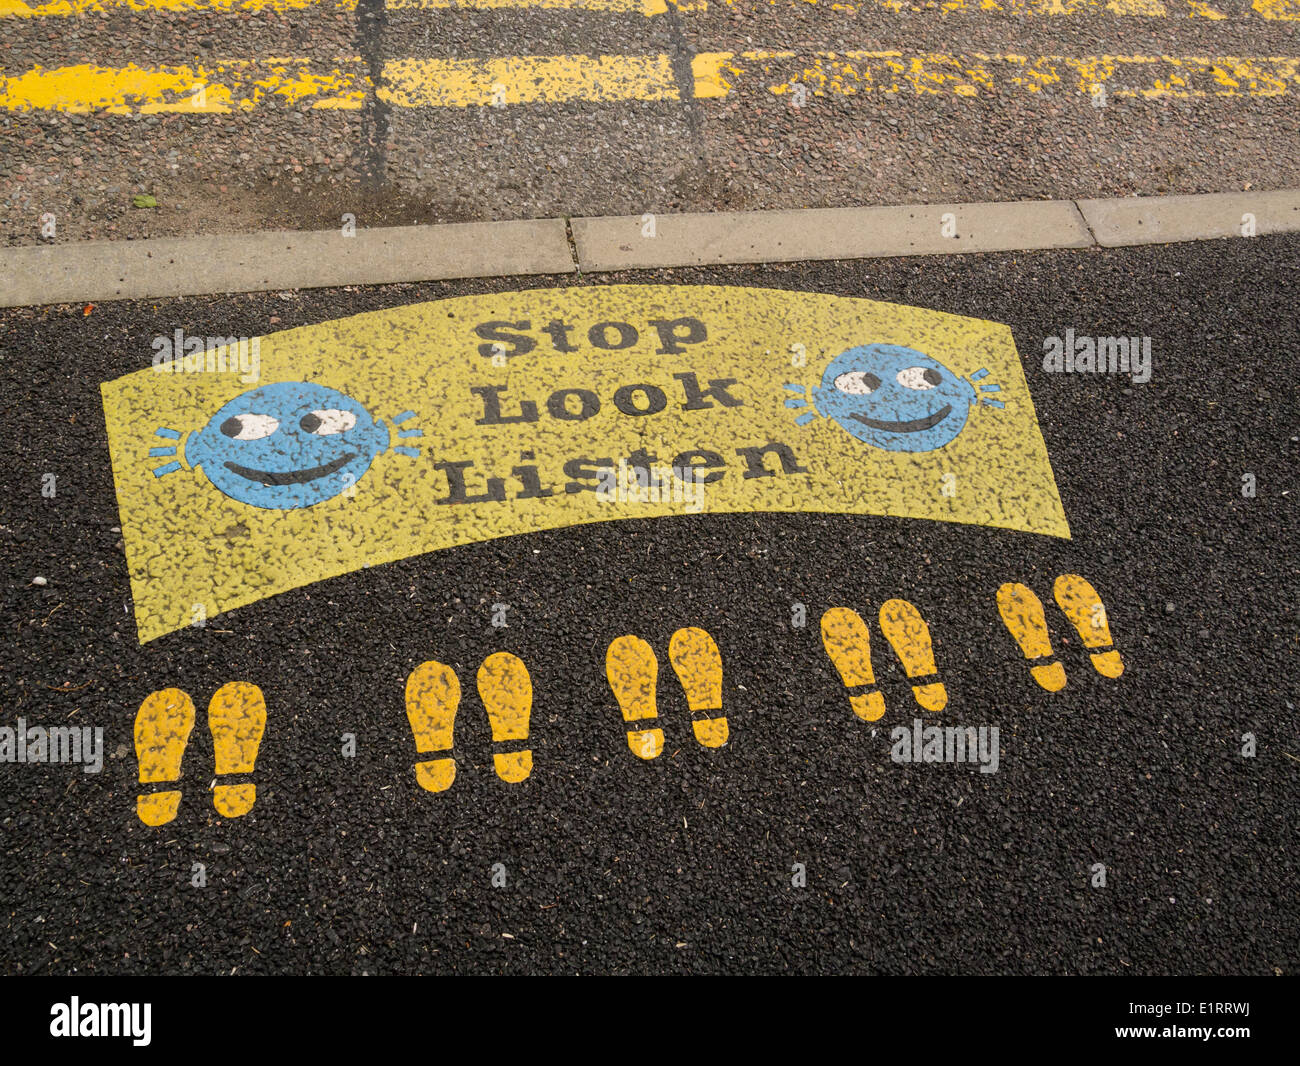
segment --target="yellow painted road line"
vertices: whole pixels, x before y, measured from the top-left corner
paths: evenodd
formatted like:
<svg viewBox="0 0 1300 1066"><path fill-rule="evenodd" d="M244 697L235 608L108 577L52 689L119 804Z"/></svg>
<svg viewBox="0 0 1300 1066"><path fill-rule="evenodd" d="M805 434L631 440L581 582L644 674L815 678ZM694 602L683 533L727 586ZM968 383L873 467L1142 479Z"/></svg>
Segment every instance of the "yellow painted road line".
<svg viewBox="0 0 1300 1066"><path fill-rule="evenodd" d="M43 3L24 0L0 0L0 17L60 17L127 10L139 13L161 11L201 12L205 11L224 12L236 11L255 12L264 10L279 11L299 10L312 7L324 7L341 10L355 10L356 0L49 0Z"/></svg>
<svg viewBox="0 0 1300 1066"><path fill-rule="evenodd" d="M1217 20L1233 17L1208 0L1107 0L666 0L680 12L686 14L704 14L711 10L724 12L778 7L784 9L814 9L853 14L862 10L886 12L892 14L922 14L939 16L991 16L1006 15L1015 18L1066 17L1072 16L1165 18L1170 17L1199 17ZM1257 4L1289 4L1296 0L1257 0Z"/></svg>
<svg viewBox="0 0 1300 1066"><path fill-rule="evenodd" d="M1277 20L1300 20L1300 0L1254 0L1253 7L1264 19Z"/></svg>
<svg viewBox="0 0 1300 1066"><path fill-rule="evenodd" d="M311 61L304 59L269 59L257 61L229 61L200 66L137 67L110 68L84 64L48 69L39 67L11 77L0 77L0 110L20 111L41 110L72 112L101 111L116 114L175 112L220 114L252 109L272 98L285 103L321 108L359 109L363 106L370 84L360 60L353 60L354 69L311 70Z"/></svg>
<svg viewBox="0 0 1300 1066"><path fill-rule="evenodd" d="M778 95L810 96L878 93L975 97L1007 92L1067 91L1091 94L1103 84L1109 96L1190 98L1216 96L1280 96L1300 92L1300 57L1051 56L914 54L890 51L831 53L809 56L786 52L701 53L692 60L697 98L720 98L751 85Z"/></svg>
<svg viewBox="0 0 1300 1066"><path fill-rule="evenodd" d="M156 11L223 12L297 11L317 7L333 10L352 11L358 6L356 0L48 0L42 3L23 0L0 0L0 17L60 17L127 10L139 13ZM582 10L599 12L656 15L667 11L667 0L385 0L389 11L462 9L471 10L533 9L556 10Z"/></svg>
<svg viewBox="0 0 1300 1066"><path fill-rule="evenodd" d="M145 367L101 387L139 637L144 641L311 582L442 548L596 522L752 512L865 514L975 524L1067 539L1070 533L1019 356L1008 326L916 308L814 293L736 287L615 285L468 296L354 316L262 337L255 384L197 357ZM706 743L723 743L719 656L711 639L687 629L668 648ZM627 721L649 717L653 656L635 644L609 659ZM496 706L495 740L522 739L525 673L508 662L482 696L509 688L518 700ZM522 759L497 762L510 781L524 776ZM419 750L446 751L449 734Z"/></svg>
<svg viewBox="0 0 1300 1066"><path fill-rule="evenodd" d="M790 52L701 53L693 59L694 97L710 100L748 89L795 97L879 93L976 97L1008 92L1096 92L1103 85L1110 97L1187 98L1218 96L1274 97L1300 92L1300 57L1051 56L912 54L891 51L800 55ZM322 109L360 109L372 87L360 59L336 61L344 65L315 70L309 59L220 62L202 66L104 68L86 64L49 69L39 67L11 77L0 77L0 110L128 113L228 113L247 110L272 102ZM387 63L378 97L399 108L551 104L566 102L676 101L680 95L667 54L643 56L543 56L466 60L398 60Z"/></svg>
<svg viewBox="0 0 1300 1066"><path fill-rule="evenodd" d="M480 10L519 9L582 10L598 12L652 15L664 13L668 7L667 0L386 0L387 10L434 10L455 8Z"/></svg>
<svg viewBox="0 0 1300 1066"><path fill-rule="evenodd" d="M897 14L933 14L937 16L1000 15L1019 17L1198 17L1216 20L1239 17L1209 0L991 0L385 0L387 10L578 10L651 16L664 13L670 4L680 13L691 14L769 7L810 8L846 13L867 9ZM0 0L0 18L62 17L118 11L143 13L159 11L224 12L298 11L314 7L342 11L354 11L358 0L44 0ZM1254 11L1266 19L1300 19L1300 0L1253 0Z"/></svg>
<svg viewBox="0 0 1300 1066"><path fill-rule="evenodd" d="M704 14L710 10L728 10L762 8L812 8L850 13L865 9L898 14L935 14L941 16L972 14L1008 14L1019 17L1057 17L1084 14L1091 16L1137 16L1162 19L1171 14L1192 14L1195 9L1210 6L1198 0L1170 0L1168 5L1159 0L668 0L679 12Z"/></svg>
<svg viewBox="0 0 1300 1066"><path fill-rule="evenodd" d="M641 56L592 56L579 55L507 57L478 60L409 59L387 62L379 98L397 107L449 106L454 107L487 106L526 103L558 103L567 101L676 100L680 98L668 54Z"/></svg>

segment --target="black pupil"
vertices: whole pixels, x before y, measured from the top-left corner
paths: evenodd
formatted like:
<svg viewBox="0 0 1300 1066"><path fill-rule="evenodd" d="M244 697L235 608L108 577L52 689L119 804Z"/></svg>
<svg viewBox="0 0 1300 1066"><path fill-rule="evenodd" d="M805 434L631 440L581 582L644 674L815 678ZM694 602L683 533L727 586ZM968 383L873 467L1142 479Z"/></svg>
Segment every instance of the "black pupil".
<svg viewBox="0 0 1300 1066"><path fill-rule="evenodd" d="M932 385L939 385L942 380L940 373L936 370L932 368L926 368L922 376L926 382Z"/></svg>
<svg viewBox="0 0 1300 1066"><path fill-rule="evenodd" d="M322 425L322 420L314 413L309 413L300 419L300 426L307 432L314 432Z"/></svg>
<svg viewBox="0 0 1300 1066"><path fill-rule="evenodd" d="M880 386L881 382L880 378L873 374L865 371L862 376L862 380L865 386L870 390L874 390Z"/></svg>
<svg viewBox="0 0 1300 1066"><path fill-rule="evenodd" d="M220 427L220 431L225 435L232 438L237 436L243 427L240 418L236 416L232 416L223 422Z"/></svg>

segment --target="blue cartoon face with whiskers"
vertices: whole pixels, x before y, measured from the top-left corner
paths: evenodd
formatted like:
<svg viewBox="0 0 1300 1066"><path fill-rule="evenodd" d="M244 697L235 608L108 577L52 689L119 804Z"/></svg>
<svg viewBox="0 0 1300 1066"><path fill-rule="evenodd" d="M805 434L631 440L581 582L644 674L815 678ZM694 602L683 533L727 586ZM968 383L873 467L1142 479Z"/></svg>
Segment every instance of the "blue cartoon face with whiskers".
<svg viewBox="0 0 1300 1066"><path fill-rule="evenodd" d="M979 403L1001 408L1003 403L980 396L980 392L998 392L999 386L985 383L977 390L973 382L987 376L987 370L979 370L968 379L957 376L941 362L915 349L889 344L869 344L845 350L826 366L820 385L811 391L811 401L816 413L830 420L861 442L890 451L924 452L941 448L953 441L966 426L971 410ZM796 420L801 426L815 416L807 412ZM789 399L786 406L804 407L804 401ZM788 385L787 390L803 392L802 386Z"/></svg>
<svg viewBox="0 0 1300 1066"><path fill-rule="evenodd" d="M228 402L210 418L206 425L184 443L184 457L189 467L200 470L218 490L237 501L261 508L290 509L309 507L342 493L361 479L375 458L390 449L390 428L354 399L334 389L307 382L282 382L253 389ZM158 477L181 467L176 461L154 471ZM422 431L396 429L397 437L419 437ZM157 436L179 441L177 431L160 429ZM416 448L399 446L392 450L407 455L419 455ZM151 455L175 454L176 449L152 449ZM412 415L408 412L393 419L396 427Z"/></svg>

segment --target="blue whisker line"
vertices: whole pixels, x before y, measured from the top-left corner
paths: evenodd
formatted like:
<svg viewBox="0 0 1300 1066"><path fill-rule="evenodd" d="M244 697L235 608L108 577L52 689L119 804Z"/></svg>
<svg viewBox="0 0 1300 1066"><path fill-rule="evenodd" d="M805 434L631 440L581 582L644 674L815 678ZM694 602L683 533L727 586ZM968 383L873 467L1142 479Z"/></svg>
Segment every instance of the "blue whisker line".
<svg viewBox="0 0 1300 1066"><path fill-rule="evenodd" d="M156 478L158 478L182 468L179 462L171 462L162 467L156 469L152 472Z"/></svg>
<svg viewBox="0 0 1300 1066"><path fill-rule="evenodd" d="M420 453L418 449L404 446L394 446L392 450L397 453L413 457L419 457Z"/></svg>
<svg viewBox="0 0 1300 1066"><path fill-rule="evenodd" d="M408 410L397 415L393 419L394 423L399 424L415 416L415 411Z"/></svg>
<svg viewBox="0 0 1300 1066"><path fill-rule="evenodd" d="M990 383L979 386L980 392L992 392L1001 391L1001 386L998 384Z"/></svg>
<svg viewBox="0 0 1300 1066"><path fill-rule="evenodd" d="M982 399L981 402L986 405L998 408L1005 408L1005 404L1000 401L989 399Z"/></svg>
<svg viewBox="0 0 1300 1066"><path fill-rule="evenodd" d="M424 435L422 430L418 429L399 430L399 437L403 438L414 437L421 437Z"/></svg>
<svg viewBox="0 0 1300 1066"><path fill-rule="evenodd" d="M805 399L789 398L784 401L784 406L788 408L798 408L807 406Z"/></svg>
<svg viewBox="0 0 1300 1066"><path fill-rule="evenodd" d="M168 428L162 427L155 430L155 436L173 440L179 440L181 435L178 431Z"/></svg>
<svg viewBox="0 0 1300 1066"><path fill-rule="evenodd" d="M795 419L796 425L802 426L813 420L816 416L813 412L808 412Z"/></svg>
<svg viewBox="0 0 1300 1066"><path fill-rule="evenodd" d="M783 387L787 390L802 393L806 392L806 386L796 384L786 383Z"/></svg>
<svg viewBox="0 0 1300 1066"><path fill-rule="evenodd" d="M156 447L150 449L148 453L150 457L165 456L176 455L176 447Z"/></svg>
<svg viewBox="0 0 1300 1066"><path fill-rule="evenodd" d="M987 368L982 368L970 375L970 380L976 381L990 374Z"/></svg>

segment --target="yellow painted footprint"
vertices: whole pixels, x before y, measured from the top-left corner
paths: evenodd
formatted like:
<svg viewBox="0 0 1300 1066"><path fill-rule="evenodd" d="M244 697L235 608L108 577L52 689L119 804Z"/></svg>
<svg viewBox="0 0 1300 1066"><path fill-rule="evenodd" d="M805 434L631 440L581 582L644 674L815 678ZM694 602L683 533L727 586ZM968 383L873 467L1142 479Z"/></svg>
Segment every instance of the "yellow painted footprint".
<svg viewBox="0 0 1300 1066"><path fill-rule="evenodd" d="M194 705L188 694L175 687L151 693L141 704L134 722L134 742L139 768L139 780L141 784L179 781L185 748L194 726L196 717ZM178 789L137 795L137 815L144 824L157 827L172 821L177 815L182 794Z"/></svg>
<svg viewBox="0 0 1300 1066"><path fill-rule="evenodd" d="M658 661L653 649L647 642L633 635L623 635L612 641L606 652L606 677L619 705L625 723L631 724L657 719L656 693L658 670ZM662 752L664 741L663 729L657 728L638 728L627 732L627 743L633 754L645 760L655 759Z"/></svg>
<svg viewBox="0 0 1300 1066"><path fill-rule="evenodd" d="M870 657L870 637L867 625L857 612L844 607L832 607L824 613L821 620L822 643L846 688L851 690L876 685ZM855 715L865 721L877 721L885 714L884 696L878 690L859 693L850 692L850 705Z"/></svg>
<svg viewBox="0 0 1300 1066"><path fill-rule="evenodd" d="M926 681L937 673L928 626L915 606L900 599L891 599L881 606L879 617L881 629L902 663L907 676L914 681L913 694L917 702L924 710L935 712L942 711L948 702L945 685L937 679Z"/></svg>
<svg viewBox="0 0 1300 1066"><path fill-rule="evenodd" d="M1031 675L1041 688L1054 693L1066 685L1066 677L1063 665L1058 661L1042 662L1053 654L1042 603L1032 590L1020 583L1005 583L997 591L997 603L1004 624L1031 663Z"/></svg>
<svg viewBox="0 0 1300 1066"><path fill-rule="evenodd" d="M425 754L448 752L446 756L415 763L415 776L420 787L431 792L440 792L449 788L455 779L456 767L450 752L453 742L454 721L461 694L460 684L454 670L444 664L431 661L420 665L408 677L405 693L406 712L418 753Z"/></svg>
<svg viewBox="0 0 1300 1066"><path fill-rule="evenodd" d="M480 667L477 676L477 687L488 716L494 743L527 741L532 700L531 680L525 664L512 653L498 652L488 657ZM494 765L498 777L507 782L517 783L526 779L532 772L532 753L530 748L512 752L498 752L494 754Z"/></svg>
<svg viewBox="0 0 1300 1066"><path fill-rule="evenodd" d="M1060 691L1066 684L1066 672L1059 660L1045 662L1053 653L1043 605L1035 593L1022 583L1006 583L996 593L999 611L1006 627L1031 663L1031 675L1040 686L1050 692ZM1084 645L1090 650L1093 667L1106 678L1117 678L1124 672L1120 653L1114 648L1104 606L1092 585L1080 576L1067 574L1058 577L1054 585L1054 596L1058 605L1078 632Z"/></svg>
<svg viewBox="0 0 1300 1066"><path fill-rule="evenodd" d="M263 694L257 686L247 682L232 682L222 686L214 695L208 707L208 722L213 741L217 777L235 774L245 775L253 773L259 746L265 731L267 715ZM236 784L216 783L213 792L214 807L223 817L232 818L243 816L253 808L257 790L252 782Z"/></svg>
<svg viewBox="0 0 1300 1066"><path fill-rule="evenodd" d="M1054 584L1054 599L1078 632L1085 646L1091 653L1091 662L1098 673L1107 678L1116 678L1122 675L1124 667L1120 653L1114 648L1104 605L1093 586L1080 575L1066 574L1058 577Z"/></svg>
<svg viewBox="0 0 1300 1066"><path fill-rule="evenodd" d="M700 628L684 628L675 631L670 640L669 656L675 671L687 697L688 705L694 716L705 714L703 718L693 716L693 730L697 741L705 747L715 748L725 745L729 738L728 718L718 713L722 707L722 661L717 645L709 633Z"/></svg>

